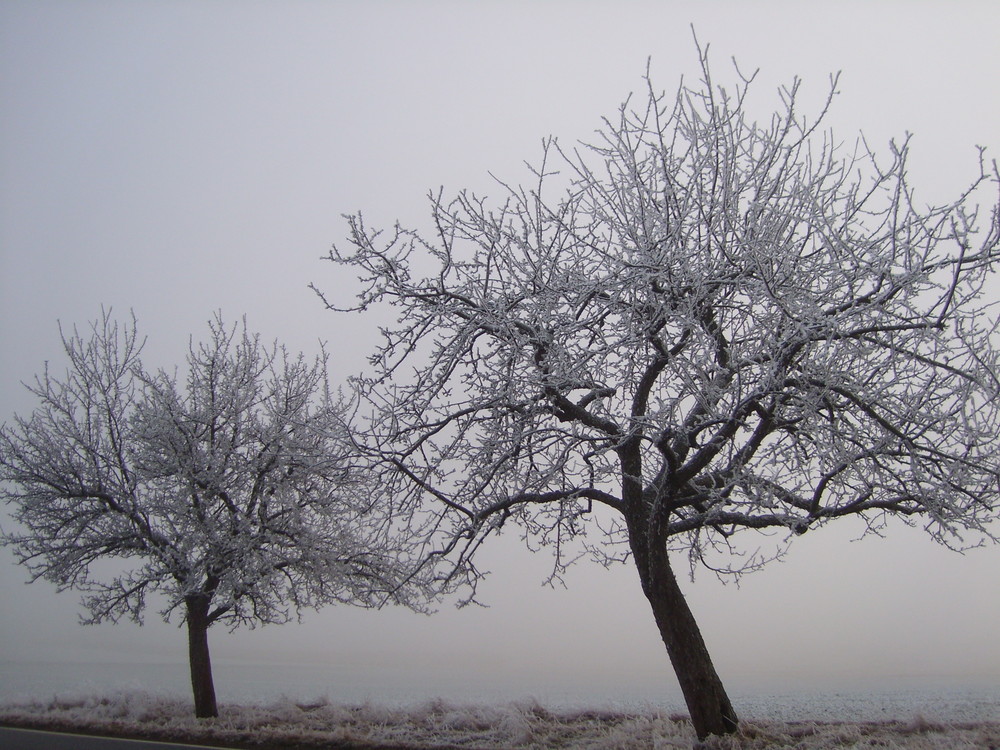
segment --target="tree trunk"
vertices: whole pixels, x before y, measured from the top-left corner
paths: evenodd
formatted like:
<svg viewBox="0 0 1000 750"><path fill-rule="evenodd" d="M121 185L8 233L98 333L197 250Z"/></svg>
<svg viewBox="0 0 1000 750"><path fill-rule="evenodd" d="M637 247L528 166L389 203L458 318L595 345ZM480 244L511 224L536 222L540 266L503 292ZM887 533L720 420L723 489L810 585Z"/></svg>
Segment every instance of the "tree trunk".
<svg viewBox="0 0 1000 750"><path fill-rule="evenodd" d="M186 601L187 609L187 623L191 680L195 707L196 718L212 718L218 716L218 712L208 644L208 628L210 624L208 620L209 601L203 597L191 597Z"/></svg>
<svg viewBox="0 0 1000 750"><path fill-rule="evenodd" d="M702 741L711 734L722 735L735 732L738 727L738 718L714 666L696 621L676 580L664 544L650 544L645 533L636 540L633 526L630 541L643 590L651 606L655 620L681 688L697 736Z"/></svg>

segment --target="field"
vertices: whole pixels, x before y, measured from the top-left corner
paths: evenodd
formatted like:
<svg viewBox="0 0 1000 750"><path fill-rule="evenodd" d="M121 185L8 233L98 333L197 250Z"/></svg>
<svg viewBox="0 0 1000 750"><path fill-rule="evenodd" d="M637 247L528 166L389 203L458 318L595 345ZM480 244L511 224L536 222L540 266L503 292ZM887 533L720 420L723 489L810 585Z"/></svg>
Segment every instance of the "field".
<svg viewBox="0 0 1000 750"><path fill-rule="evenodd" d="M698 743L685 716L652 712L609 712L578 710L549 710L534 702L517 702L499 706L465 705L434 701L402 708L366 704L350 706L332 704L325 700L307 703L284 700L265 705L222 705L219 719L196 720L187 701L138 693L103 695L56 696L48 700L25 700L0 704L0 724L39 727L270 750L310 748L455 748L540 750L562 748L638 750L699 747L708 750L747 750L759 748L901 748L925 750L999 750L1000 722L939 723L915 716L885 722L745 721L739 735Z"/></svg>

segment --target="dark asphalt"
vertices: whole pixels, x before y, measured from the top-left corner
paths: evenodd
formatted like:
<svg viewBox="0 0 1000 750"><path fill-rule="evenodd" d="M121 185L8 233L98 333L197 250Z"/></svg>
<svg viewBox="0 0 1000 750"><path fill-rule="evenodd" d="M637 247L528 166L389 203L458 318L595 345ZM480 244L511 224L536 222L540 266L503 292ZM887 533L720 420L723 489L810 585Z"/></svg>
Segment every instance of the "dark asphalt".
<svg viewBox="0 0 1000 750"><path fill-rule="evenodd" d="M125 739L98 737L86 735L0 727L0 747L4 750L206 750L205 746L201 746L144 740Z"/></svg>

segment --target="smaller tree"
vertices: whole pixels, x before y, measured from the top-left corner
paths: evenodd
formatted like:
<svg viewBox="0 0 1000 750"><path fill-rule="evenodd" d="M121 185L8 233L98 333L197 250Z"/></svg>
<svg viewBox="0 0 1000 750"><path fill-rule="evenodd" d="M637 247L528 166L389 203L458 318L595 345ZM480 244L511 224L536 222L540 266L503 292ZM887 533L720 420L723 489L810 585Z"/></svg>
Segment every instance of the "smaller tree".
<svg viewBox="0 0 1000 750"><path fill-rule="evenodd" d="M121 328L106 312L86 340L76 331L62 337L70 365L64 378L47 370L28 387L41 403L31 416L0 427L0 491L21 528L1 536L36 579L84 592L85 623L114 622L126 616L141 624L148 593L157 592L164 596L163 620L180 610L188 631L190 668L197 717L218 716L207 638L208 627L218 622L236 626L288 622L291 612L331 602L372 605L391 601L419 608L415 578L406 572L406 538L391 535L391 520L369 504L364 472L351 463L344 405L329 393L325 358L292 357L276 345L268 347L243 327L227 327L218 315L210 324L209 342L189 348L186 383L164 371L152 373L143 368L135 322ZM120 562L110 572L94 570L96 562L111 559Z"/></svg>

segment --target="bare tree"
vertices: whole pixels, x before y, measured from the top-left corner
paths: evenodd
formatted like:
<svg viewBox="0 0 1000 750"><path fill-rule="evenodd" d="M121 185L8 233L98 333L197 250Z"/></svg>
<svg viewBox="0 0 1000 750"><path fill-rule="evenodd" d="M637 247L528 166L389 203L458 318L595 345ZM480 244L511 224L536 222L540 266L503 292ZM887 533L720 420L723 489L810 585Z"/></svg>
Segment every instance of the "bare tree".
<svg viewBox="0 0 1000 750"><path fill-rule="evenodd" d="M553 545L556 576L585 549L602 564L632 559L700 736L734 732L738 720L677 581L674 556L738 574L768 561L740 544L745 530L776 530L782 543L838 517L861 517L877 532L891 516L921 523L938 542L958 547L993 539L999 486L997 317L986 283L1000 256L996 166L983 158L969 188L947 205L922 207L907 182L908 140L877 156L863 140L846 149L820 127L836 88L814 121L797 112L798 82L780 90L780 108L767 123L751 121L746 103L753 79L741 74L729 90L712 82L706 55L700 49L703 79L669 97L653 89L604 122L593 144L568 150L549 138L529 188L499 184L505 197L497 203L468 193L430 195L433 233L371 230L359 214L349 218L349 240L329 258L357 269L362 287L355 310L389 302L397 318L371 359L373 372L355 382L371 407L363 441L402 513L437 507L441 548L453 554L450 583L476 583L474 552L511 518L534 540ZM975 203L984 190L988 208L981 214Z"/></svg>
<svg viewBox="0 0 1000 750"><path fill-rule="evenodd" d="M0 429L0 491L21 528L2 536L34 576L83 592L87 624L127 617L140 623L149 592L162 594L164 620L180 609L187 631L195 713L201 718L218 715L207 640L208 627L218 622L234 627L288 621L291 612L333 601L372 606L388 600L420 606L403 566L405 539L392 539L390 522L371 505L365 475L351 461L342 405L329 394L324 356L311 361L262 344L246 327L228 327L216 316L208 342L189 349L186 383L166 372L148 373L142 366L135 322L122 328L106 313L85 340L76 330L62 337L70 368L63 378L46 371L30 388L41 404L32 414ZM119 561L112 572L93 570L104 559Z"/></svg>

